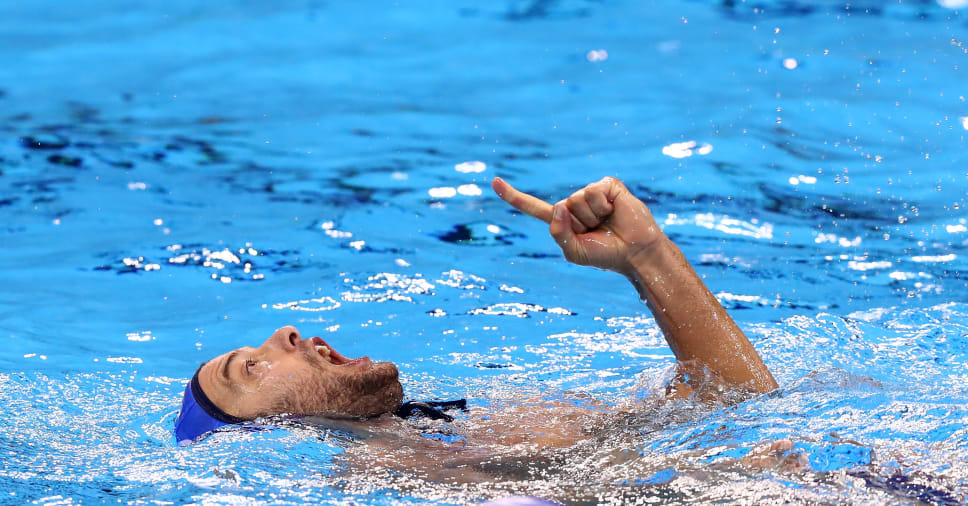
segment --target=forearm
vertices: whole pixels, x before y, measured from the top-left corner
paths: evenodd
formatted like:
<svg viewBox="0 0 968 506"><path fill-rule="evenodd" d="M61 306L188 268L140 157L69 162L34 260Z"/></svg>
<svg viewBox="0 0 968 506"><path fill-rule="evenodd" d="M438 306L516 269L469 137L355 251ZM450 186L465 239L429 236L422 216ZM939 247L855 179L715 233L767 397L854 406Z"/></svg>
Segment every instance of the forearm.
<svg viewBox="0 0 968 506"><path fill-rule="evenodd" d="M664 237L633 260L627 276L636 288L641 298L648 304L670 347L680 363L697 363L719 376L729 385L744 387L756 392L766 392L777 388L777 383L750 342L698 276L677 246Z"/></svg>

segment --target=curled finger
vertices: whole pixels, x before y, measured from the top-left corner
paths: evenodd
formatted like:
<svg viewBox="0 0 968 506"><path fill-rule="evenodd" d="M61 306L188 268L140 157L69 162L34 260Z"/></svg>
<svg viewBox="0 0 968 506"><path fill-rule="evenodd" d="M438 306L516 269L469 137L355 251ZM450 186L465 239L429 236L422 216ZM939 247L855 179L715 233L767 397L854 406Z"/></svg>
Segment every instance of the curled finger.
<svg viewBox="0 0 968 506"><path fill-rule="evenodd" d="M552 236L561 249L566 259L571 262L581 264L580 257L580 245L576 234L573 229L573 225L576 220L568 210L563 201L554 205L553 210L553 217L549 226L549 231Z"/></svg>
<svg viewBox="0 0 968 506"><path fill-rule="evenodd" d="M582 223L587 230L594 229L598 227L601 221L593 211L586 199L585 190L580 190L566 200L567 205L569 210L576 219ZM583 232L576 231L578 234Z"/></svg>
<svg viewBox="0 0 968 506"><path fill-rule="evenodd" d="M607 193L597 188L590 188L591 191L585 191L585 198L591 210L595 215L599 222L604 222L609 218L614 210L612 202L608 200Z"/></svg>

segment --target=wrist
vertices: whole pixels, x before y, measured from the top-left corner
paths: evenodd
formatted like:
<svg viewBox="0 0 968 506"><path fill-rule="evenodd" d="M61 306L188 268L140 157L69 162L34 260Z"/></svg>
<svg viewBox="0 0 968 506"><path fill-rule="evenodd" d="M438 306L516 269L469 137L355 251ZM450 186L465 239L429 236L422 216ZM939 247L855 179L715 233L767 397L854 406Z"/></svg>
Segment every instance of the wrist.
<svg viewBox="0 0 968 506"><path fill-rule="evenodd" d="M642 301L651 302L655 295L656 291L663 292L676 291L675 280L681 268L681 263L684 259L677 246L665 236L648 247L638 251L636 255L630 256L627 271L624 276L632 283Z"/></svg>
<svg viewBox="0 0 968 506"><path fill-rule="evenodd" d="M625 267L619 272L634 282L639 278L661 270L663 265L667 264L671 254L678 250L677 246L664 234L660 237L652 241L647 245L640 246L630 251L624 263Z"/></svg>

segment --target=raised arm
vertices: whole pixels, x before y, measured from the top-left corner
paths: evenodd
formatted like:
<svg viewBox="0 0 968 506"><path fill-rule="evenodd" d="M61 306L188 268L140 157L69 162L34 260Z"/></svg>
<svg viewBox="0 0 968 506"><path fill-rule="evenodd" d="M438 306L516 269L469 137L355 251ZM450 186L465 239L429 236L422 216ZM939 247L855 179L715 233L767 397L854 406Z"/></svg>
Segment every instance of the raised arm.
<svg viewBox="0 0 968 506"><path fill-rule="evenodd" d="M621 181L607 177L580 190L554 205L517 190L500 178L492 180L492 189L506 202L523 213L549 223L550 232L568 261L581 265L588 265L620 273L630 280L651 311L680 365L685 366L687 384L695 386L706 380L709 373L729 386L744 388L754 392L766 392L777 388L777 383L748 339L697 275L679 249L660 229L646 205L631 194Z"/></svg>

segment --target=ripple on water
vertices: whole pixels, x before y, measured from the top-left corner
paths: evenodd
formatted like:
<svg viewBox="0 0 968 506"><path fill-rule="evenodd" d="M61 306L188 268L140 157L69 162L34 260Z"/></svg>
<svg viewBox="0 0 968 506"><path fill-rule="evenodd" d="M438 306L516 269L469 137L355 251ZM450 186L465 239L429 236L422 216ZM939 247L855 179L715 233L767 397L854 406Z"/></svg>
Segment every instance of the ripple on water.
<svg viewBox="0 0 968 506"><path fill-rule="evenodd" d="M300 252L296 250L257 250L252 243L245 243L243 247L235 248L224 247L210 248L195 244L190 245L174 244L164 247L164 253L156 256L126 256L110 263L97 266L92 270L120 274L140 274L172 268L193 270L212 280L223 283L230 283L234 281L262 281L267 273L299 271L306 267L307 262L300 257Z"/></svg>
<svg viewBox="0 0 968 506"><path fill-rule="evenodd" d="M534 313L547 313L557 315L563 315L572 316L576 314L562 307L554 307L548 308L535 304L512 302L514 303L501 303L493 304L483 308L472 309L466 314L475 315L512 316L520 318L528 318Z"/></svg>

